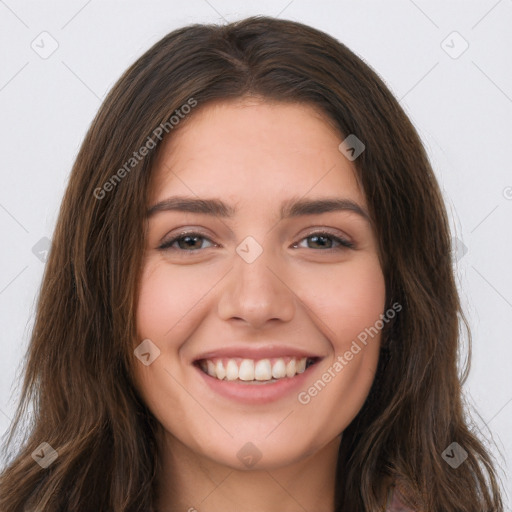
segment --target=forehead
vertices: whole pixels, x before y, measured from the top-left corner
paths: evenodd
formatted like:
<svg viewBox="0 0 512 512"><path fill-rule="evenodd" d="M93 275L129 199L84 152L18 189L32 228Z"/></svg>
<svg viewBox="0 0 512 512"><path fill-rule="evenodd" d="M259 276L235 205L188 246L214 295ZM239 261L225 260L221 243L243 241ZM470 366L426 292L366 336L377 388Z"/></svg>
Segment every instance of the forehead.
<svg viewBox="0 0 512 512"><path fill-rule="evenodd" d="M338 149L342 136L325 114L308 104L267 102L253 99L239 99L208 104L196 110L189 119L165 140L159 150L152 177L151 200L158 201L170 194L181 194L203 196L219 195L237 200L270 203L275 199L286 196L321 195L332 195L336 193L355 199L364 204L364 196L358 185L353 165Z"/></svg>

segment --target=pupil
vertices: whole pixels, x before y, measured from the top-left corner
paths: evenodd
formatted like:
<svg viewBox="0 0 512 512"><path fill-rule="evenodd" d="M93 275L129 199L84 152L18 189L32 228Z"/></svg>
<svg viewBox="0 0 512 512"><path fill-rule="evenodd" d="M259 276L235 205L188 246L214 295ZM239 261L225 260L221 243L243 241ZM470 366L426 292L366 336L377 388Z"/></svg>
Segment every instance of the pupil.
<svg viewBox="0 0 512 512"><path fill-rule="evenodd" d="M186 236L182 238L182 243L183 241L185 245L190 248L190 247L193 248L194 242L200 237L194 236Z"/></svg>
<svg viewBox="0 0 512 512"><path fill-rule="evenodd" d="M313 235L312 238L313 242L325 247L326 245L325 240L327 240L327 237L320 235ZM323 240L324 242L320 241Z"/></svg>

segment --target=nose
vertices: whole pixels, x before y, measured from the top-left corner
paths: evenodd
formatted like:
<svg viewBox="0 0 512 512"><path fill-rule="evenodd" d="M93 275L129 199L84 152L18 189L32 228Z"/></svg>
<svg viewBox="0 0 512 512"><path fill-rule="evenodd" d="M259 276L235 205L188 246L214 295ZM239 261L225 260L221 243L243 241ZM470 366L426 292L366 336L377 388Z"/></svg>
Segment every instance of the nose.
<svg viewBox="0 0 512 512"><path fill-rule="evenodd" d="M255 261L248 263L235 253L233 268L227 275L220 293L220 299L218 303L218 315L223 320L237 320L255 328L261 328L272 321L288 322L294 317L297 298L292 288L292 283L287 283L285 274L275 258L271 258L269 251L264 251Z"/></svg>

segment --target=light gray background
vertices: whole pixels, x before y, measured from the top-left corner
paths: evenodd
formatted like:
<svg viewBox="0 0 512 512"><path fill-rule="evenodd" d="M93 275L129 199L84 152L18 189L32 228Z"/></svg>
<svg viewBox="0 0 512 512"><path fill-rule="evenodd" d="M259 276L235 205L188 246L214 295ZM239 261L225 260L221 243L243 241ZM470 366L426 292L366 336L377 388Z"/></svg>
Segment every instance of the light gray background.
<svg viewBox="0 0 512 512"><path fill-rule="evenodd" d="M35 303L44 267L45 237L51 239L56 217L71 167L84 136L105 95L124 70L156 41L175 28L194 22L226 22L259 13L304 22L331 34L352 49L377 71L402 104L422 137L442 187L452 221L457 276L464 306L471 323L473 335L472 369L465 390L468 403L479 412L473 414L476 430L498 446L492 448L502 469L501 475L510 501L512 478L506 479L512 468L512 394L510 321L512 317L511 233L512 207L512 177L510 159L512 121L512 0L453 1L401 0L387 1L320 1L300 0L264 1L252 6L226 0L194 0L189 2L72 0L47 2L0 0L0 156L0 221L2 248L0 255L0 434L6 432L18 395L20 363L26 349L35 311ZM48 57L53 44L59 47Z"/></svg>

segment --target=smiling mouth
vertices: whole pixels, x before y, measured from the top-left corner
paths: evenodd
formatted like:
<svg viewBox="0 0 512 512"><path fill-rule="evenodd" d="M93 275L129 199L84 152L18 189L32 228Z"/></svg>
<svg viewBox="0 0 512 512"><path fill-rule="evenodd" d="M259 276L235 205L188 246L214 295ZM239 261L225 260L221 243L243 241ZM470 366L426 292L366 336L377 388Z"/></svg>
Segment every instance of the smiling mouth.
<svg viewBox="0 0 512 512"><path fill-rule="evenodd" d="M262 384L276 382L283 379L290 379L303 372L308 368L317 362L319 358L302 357L302 358L287 356L289 357L268 358L258 359L260 360L241 358L224 358L202 359L195 362L194 364L210 377L223 381L232 381L243 384Z"/></svg>

